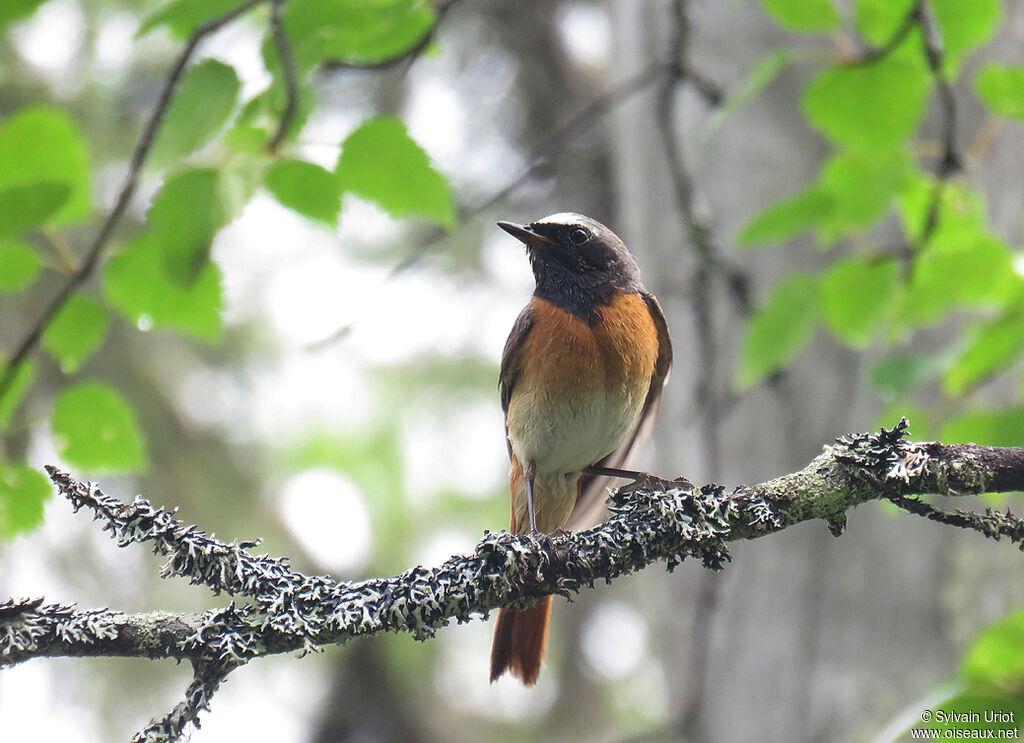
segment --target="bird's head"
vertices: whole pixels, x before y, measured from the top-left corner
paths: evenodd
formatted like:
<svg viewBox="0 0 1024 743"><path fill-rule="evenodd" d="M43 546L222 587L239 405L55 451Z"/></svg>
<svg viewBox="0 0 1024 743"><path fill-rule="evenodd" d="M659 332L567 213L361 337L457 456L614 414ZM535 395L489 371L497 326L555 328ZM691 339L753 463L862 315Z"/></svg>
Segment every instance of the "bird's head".
<svg viewBox="0 0 1024 743"><path fill-rule="evenodd" d="M497 223L500 228L517 238L526 246L537 284L537 295L555 301L565 294L576 300L586 299L596 306L619 290L635 291L641 287L639 267L618 236L600 222L577 213L558 213L528 224L518 224L501 221Z"/></svg>

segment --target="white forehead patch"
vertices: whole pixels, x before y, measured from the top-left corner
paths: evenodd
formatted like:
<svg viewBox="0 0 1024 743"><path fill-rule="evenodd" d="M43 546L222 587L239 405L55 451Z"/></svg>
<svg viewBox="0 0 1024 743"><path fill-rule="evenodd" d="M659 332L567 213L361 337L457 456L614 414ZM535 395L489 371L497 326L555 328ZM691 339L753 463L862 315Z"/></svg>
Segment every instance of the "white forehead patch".
<svg viewBox="0 0 1024 743"><path fill-rule="evenodd" d="M576 213L566 212L554 214L537 221L538 224L550 224L573 225L591 221L583 215Z"/></svg>

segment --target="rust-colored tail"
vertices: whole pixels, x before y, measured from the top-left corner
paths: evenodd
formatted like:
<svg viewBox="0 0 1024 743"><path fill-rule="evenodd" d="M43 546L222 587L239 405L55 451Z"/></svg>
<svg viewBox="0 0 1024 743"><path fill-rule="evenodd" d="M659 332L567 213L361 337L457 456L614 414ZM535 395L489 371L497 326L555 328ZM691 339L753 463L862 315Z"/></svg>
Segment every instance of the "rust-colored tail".
<svg viewBox="0 0 1024 743"><path fill-rule="evenodd" d="M494 683L506 670L529 686L533 686L537 681L546 648L551 607L551 596L542 599L526 609L503 609L499 611L492 648L490 680Z"/></svg>

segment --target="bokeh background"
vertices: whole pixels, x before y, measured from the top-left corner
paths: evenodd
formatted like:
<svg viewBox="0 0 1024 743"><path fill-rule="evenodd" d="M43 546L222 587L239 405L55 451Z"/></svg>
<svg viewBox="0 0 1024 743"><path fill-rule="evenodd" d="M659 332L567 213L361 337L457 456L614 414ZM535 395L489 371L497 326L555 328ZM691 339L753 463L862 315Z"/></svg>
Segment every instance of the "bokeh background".
<svg viewBox="0 0 1024 743"><path fill-rule="evenodd" d="M115 315L97 352L70 376L41 356L34 383L1 436L5 458L37 465L65 462L49 421L57 394L74 380L101 379L130 400L147 453L145 468L99 477L106 492L128 499L137 492L225 539L260 537L269 553L291 556L296 567L346 578L387 575L471 549L483 530L507 527L506 455L496 385L500 348L533 283L522 247L492 225L495 219L527 221L560 211L580 211L611 225L639 259L647 286L660 298L674 335L676 363L654 438L635 465L660 474L735 485L762 481L803 466L836 436L910 418L916 438L939 436L955 417L975 409L1017 410L1021 369L1010 360L960 395L924 374L901 386L871 373L896 350L942 353L992 308L957 306L923 328L884 324L856 343L813 323L781 360L754 371L742 360L752 312L765 305L778 281L799 272L819 275L844 256L879 255L905 238L892 206L830 239L783 228L779 246L741 250L743 230L763 210L808 186L836 147L807 114L805 91L823 72L866 48L857 31L879 3L839 3L837 19L803 34L821 3L787 17L783 3L641 0L463 0L450 5L424 53L383 69L323 68L308 79L315 104L287 154L333 169L343 140L371 115L395 114L449 184L459 216L451 229L395 216L371 200L345 193L336 228L304 217L261 189L213 242L212 259L223 275L223 327L214 343ZM433 743L443 741L893 741L927 707L960 685L961 658L981 632L1024 599L1018 551L871 504L854 511L842 538L813 522L733 549L733 562L719 575L687 562L670 574L658 566L556 605L548 663L536 689L486 681L491 625L481 621L445 629L430 643L396 635L359 641L309 658L260 659L230 676L192 740ZM38 103L69 111L88 144L95 209L91 221L29 236L45 269L23 293L0 295L0 345L10 350L56 290L60 250L79 257L117 193L133 143L181 42L165 28L135 35L159 4L132 0L48 0L3 28L0 38L0 120ZM34 661L0 673L0 740L121 741L178 701L190 672L169 662L99 659ZM0 544L0 594L142 611L191 611L220 604L204 590L158 579L159 560L138 549L120 550L83 515L50 498L40 527ZM986 107L973 82L986 64L1019 65L1024 44L1024 3L959 3L964 16L942 30L988 25L948 73L956 96L958 145L966 161L949 186L985 199L985 224L1019 267L1024 132ZM254 12L211 37L197 53L233 66L247 101L273 80L261 54L268 16ZM929 88L913 138L899 144L918 180L928 178L942 152L943 112L939 95ZM139 230L165 171L150 168L111 249L115 254ZM231 150L217 139L192 159L222 166ZM674 53L690 77L673 81L662 69ZM102 275L85 293L104 297Z"/></svg>

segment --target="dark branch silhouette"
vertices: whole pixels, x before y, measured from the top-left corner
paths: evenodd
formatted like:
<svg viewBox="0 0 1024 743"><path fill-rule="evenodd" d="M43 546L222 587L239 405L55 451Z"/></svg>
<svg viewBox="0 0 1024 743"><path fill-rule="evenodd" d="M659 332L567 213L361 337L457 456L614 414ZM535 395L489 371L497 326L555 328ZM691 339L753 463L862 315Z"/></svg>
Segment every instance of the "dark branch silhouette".
<svg viewBox="0 0 1024 743"><path fill-rule="evenodd" d="M940 216L942 198L947 181L962 170L962 158L957 145L957 104L951 84L943 72L944 54L942 39L931 9L926 0L919 0L917 6L925 57L934 80L939 97L942 117L941 126L942 151L935 167L936 182L933 186L930 200L921 234L918 239L919 247L925 247L937 228Z"/></svg>
<svg viewBox="0 0 1024 743"><path fill-rule="evenodd" d="M265 0L248 0L225 14L207 21L197 28L187 41L168 74L157 101L132 154L124 182L112 209L102 224L79 267L68 278L56 296L18 344L14 353L0 373L0 402L9 390L18 371L36 347L49 324L78 288L92 276L108 243L125 212L136 190L140 176L158 132L186 68L201 41L263 2Z"/></svg>
<svg viewBox="0 0 1024 743"><path fill-rule="evenodd" d="M928 0L916 0L888 41L880 47L870 49L852 61L848 62L848 66L863 66L880 62L904 42L915 28L920 29L923 53L934 82L939 98L941 121L941 150L934 168L935 181L931 190L920 234L910 239L896 250L905 268L909 268L916 251L926 246L936 231L941 214L942 199L947 181L963 170L963 158L958 145L957 103L951 82L943 71L945 55L941 33Z"/></svg>

